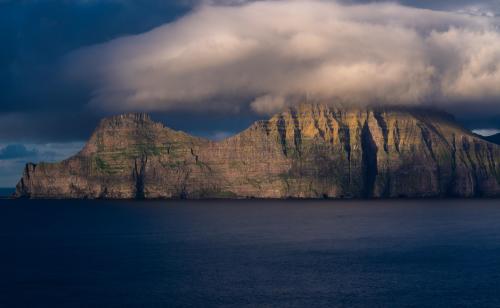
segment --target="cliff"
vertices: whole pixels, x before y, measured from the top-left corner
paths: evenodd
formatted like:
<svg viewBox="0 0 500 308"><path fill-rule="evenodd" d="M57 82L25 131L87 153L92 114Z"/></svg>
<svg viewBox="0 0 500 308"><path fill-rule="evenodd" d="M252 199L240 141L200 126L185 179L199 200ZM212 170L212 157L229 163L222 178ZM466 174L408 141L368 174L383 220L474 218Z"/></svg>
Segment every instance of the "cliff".
<svg viewBox="0 0 500 308"><path fill-rule="evenodd" d="M246 130L237 135L218 142L210 141L170 129L152 121L146 114L129 114L103 119L84 148L77 155L58 163L27 164L16 191L17 197L42 198L268 198L425 197L475 197L500 195L500 146L479 138L456 123L451 116L438 112L394 107L357 109L335 108L322 105L303 105L286 110L265 121L256 122Z"/></svg>

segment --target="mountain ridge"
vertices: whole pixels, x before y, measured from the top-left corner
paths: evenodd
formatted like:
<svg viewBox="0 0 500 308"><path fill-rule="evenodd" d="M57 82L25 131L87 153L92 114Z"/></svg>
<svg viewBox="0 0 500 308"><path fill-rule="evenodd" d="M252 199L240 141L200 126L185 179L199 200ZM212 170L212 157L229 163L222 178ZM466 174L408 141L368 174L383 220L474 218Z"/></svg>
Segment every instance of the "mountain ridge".
<svg viewBox="0 0 500 308"><path fill-rule="evenodd" d="M74 156L59 163L27 164L23 176L16 188L16 196L35 198L107 198L111 199L146 198L309 198L456 197L500 196L500 147L477 137L462 127L448 114L419 109L395 107L338 108L320 104L302 104L275 115L268 120L257 121L241 133L219 141L213 141L174 130L154 121L145 113L124 114L103 119L82 150Z"/></svg>

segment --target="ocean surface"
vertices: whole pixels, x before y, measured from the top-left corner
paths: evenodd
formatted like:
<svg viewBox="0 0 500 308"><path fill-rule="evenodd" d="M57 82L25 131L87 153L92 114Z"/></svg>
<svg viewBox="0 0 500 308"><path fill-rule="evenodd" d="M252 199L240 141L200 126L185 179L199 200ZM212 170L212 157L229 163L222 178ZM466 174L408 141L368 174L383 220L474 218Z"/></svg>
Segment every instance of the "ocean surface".
<svg viewBox="0 0 500 308"><path fill-rule="evenodd" d="M318 201L55 201L0 200L0 307L500 307L500 200Z"/></svg>
<svg viewBox="0 0 500 308"><path fill-rule="evenodd" d="M2 198L10 196L15 192L15 188L1 188L0 186L0 198Z"/></svg>

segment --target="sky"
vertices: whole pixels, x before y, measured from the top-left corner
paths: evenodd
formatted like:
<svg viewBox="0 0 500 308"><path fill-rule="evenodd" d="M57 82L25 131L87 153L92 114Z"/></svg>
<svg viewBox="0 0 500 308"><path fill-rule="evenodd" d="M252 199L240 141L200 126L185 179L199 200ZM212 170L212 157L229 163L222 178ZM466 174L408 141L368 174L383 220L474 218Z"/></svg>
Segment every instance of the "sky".
<svg viewBox="0 0 500 308"><path fill-rule="evenodd" d="M466 127L491 134L500 128L500 0L405 0L388 2L363 0L317 1L170 0L0 0L0 170L0 187L13 187L20 177L26 162L61 160L77 152L102 117L123 112L147 111L168 126L216 140L241 131L257 119L264 118L286 106L307 98L359 105L376 103L436 106L454 114Z"/></svg>

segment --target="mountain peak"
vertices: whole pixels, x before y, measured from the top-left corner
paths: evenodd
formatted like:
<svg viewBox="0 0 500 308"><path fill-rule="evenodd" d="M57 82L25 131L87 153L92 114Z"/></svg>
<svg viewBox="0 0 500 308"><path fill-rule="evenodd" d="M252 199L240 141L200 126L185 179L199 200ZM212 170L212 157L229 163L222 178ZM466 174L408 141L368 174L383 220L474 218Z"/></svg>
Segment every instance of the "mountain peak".
<svg viewBox="0 0 500 308"><path fill-rule="evenodd" d="M127 126L132 125L139 126L154 123L151 119L150 115L146 113L140 112L136 112L134 113L126 113L112 116L105 118L101 121L100 127L106 127Z"/></svg>

